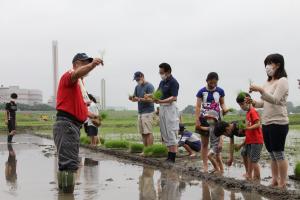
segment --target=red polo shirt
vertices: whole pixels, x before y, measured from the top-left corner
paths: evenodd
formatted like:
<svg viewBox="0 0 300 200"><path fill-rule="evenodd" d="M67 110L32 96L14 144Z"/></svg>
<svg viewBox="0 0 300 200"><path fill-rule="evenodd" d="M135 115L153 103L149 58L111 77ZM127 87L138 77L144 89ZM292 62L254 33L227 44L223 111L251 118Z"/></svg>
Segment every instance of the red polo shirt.
<svg viewBox="0 0 300 200"><path fill-rule="evenodd" d="M72 83L71 78L72 71L68 71L61 77L58 88L57 97L57 102L56 109L59 110L66 112L76 118L78 121L83 122L88 118L88 110L83 98L80 87L77 80L75 83Z"/></svg>
<svg viewBox="0 0 300 200"><path fill-rule="evenodd" d="M246 144L263 144L263 136L261 127L259 127L259 128L251 130L247 130L245 131L246 139ZM251 107L249 111L248 111L246 115L247 125L248 127L254 125L256 121L260 120L260 118L259 113L254 109L256 108Z"/></svg>

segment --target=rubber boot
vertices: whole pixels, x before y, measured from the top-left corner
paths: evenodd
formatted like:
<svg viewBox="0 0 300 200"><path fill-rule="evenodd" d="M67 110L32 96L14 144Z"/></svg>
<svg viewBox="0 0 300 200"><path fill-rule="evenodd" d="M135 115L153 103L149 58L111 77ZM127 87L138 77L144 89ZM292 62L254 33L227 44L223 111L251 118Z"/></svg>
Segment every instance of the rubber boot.
<svg viewBox="0 0 300 200"><path fill-rule="evenodd" d="M58 186L59 190L62 190L62 173L63 172L59 171L57 173L57 178Z"/></svg>
<svg viewBox="0 0 300 200"><path fill-rule="evenodd" d="M75 182L75 173L72 171L62 171L61 174L61 179L62 191L65 193L72 193L74 192Z"/></svg>

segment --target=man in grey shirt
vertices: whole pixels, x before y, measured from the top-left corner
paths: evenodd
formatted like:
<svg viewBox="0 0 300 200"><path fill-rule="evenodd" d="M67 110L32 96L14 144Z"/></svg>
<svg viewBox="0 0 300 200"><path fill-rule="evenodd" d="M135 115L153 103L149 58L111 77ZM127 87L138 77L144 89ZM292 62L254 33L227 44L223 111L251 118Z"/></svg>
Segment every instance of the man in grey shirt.
<svg viewBox="0 0 300 200"><path fill-rule="evenodd" d="M151 94L154 92L154 88L152 84L146 81L143 73L138 71L134 75L134 79L138 84L135 88L133 96L129 96L129 100L133 102L138 102L138 121L139 131L142 136L144 145L149 146L153 144L153 127L154 111L155 111L154 107L154 103L144 98L145 94Z"/></svg>

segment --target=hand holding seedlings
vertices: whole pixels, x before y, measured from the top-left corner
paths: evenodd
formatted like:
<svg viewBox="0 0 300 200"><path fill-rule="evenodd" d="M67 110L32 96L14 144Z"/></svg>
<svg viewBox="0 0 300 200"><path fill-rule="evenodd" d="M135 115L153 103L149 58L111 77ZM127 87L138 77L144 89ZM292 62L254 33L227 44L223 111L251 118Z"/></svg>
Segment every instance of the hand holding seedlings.
<svg viewBox="0 0 300 200"><path fill-rule="evenodd" d="M261 87L256 85L251 85L249 89L250 92L260 92L262 94L264 91L265 90Z"/></svg>
<svg viewBox="0 0 300 200"><path fill-rule="evenodd" d="M91 61L91 65L95 67L101 64L103 67L104 64L102 59L98 58L94 58L92 62Z"/></svg>
<svg viewBox="0 0 300 200"><path fill-rule="evenodd" d="M252 86L253 82L250 78L249 81L249 88ZM252 93L251 89L250 91L249 89L249 93Z"/></svg>

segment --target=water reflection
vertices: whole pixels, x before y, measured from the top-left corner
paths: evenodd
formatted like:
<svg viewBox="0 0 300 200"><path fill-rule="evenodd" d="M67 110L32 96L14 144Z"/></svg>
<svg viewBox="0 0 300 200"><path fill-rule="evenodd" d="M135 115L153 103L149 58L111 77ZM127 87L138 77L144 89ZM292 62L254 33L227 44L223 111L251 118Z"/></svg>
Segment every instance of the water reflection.
<svg viewBox="0 0 300 200"><path fill-rule="evenodd" d="M182 193L185 189L185 182L181 181L178 172L171 170L162 170L161 173L161 178L159 179L158 190L158 194L159 200L180 200L181 198Z"/></svg>
<svg viewBox="0 0 300 200"><path fill-rule="evenodd" d="M7 146L8 152L8 157L7 161L5 165L5 175L6 181L10 191L13 192L15 192L17 189L17 170L16 172L17 164L16 155L14 150L12 144L8 144Z"/></svg>
<svg viewBox="0 0 300 200"><path fill-rule="evenodd" d="M94 200L92 199L97 199L98 195L98 191L100 190L99 177L100 176L99 173L100 169L99 168L99 161L94 160L90 158L85 158L84 161L84 166L83 170L84 176L85 188L84 186L85 199Z"/></svg>
<svg viewBox="0 0 300 200"><path fill-rule="evenodd" d="M142 200L156 200L156 193L154 185L154 177L153 179L155 169L148 167L143 167L143 171L142 174L139 179L139 192L140 190L139 199Z"/></svg>

